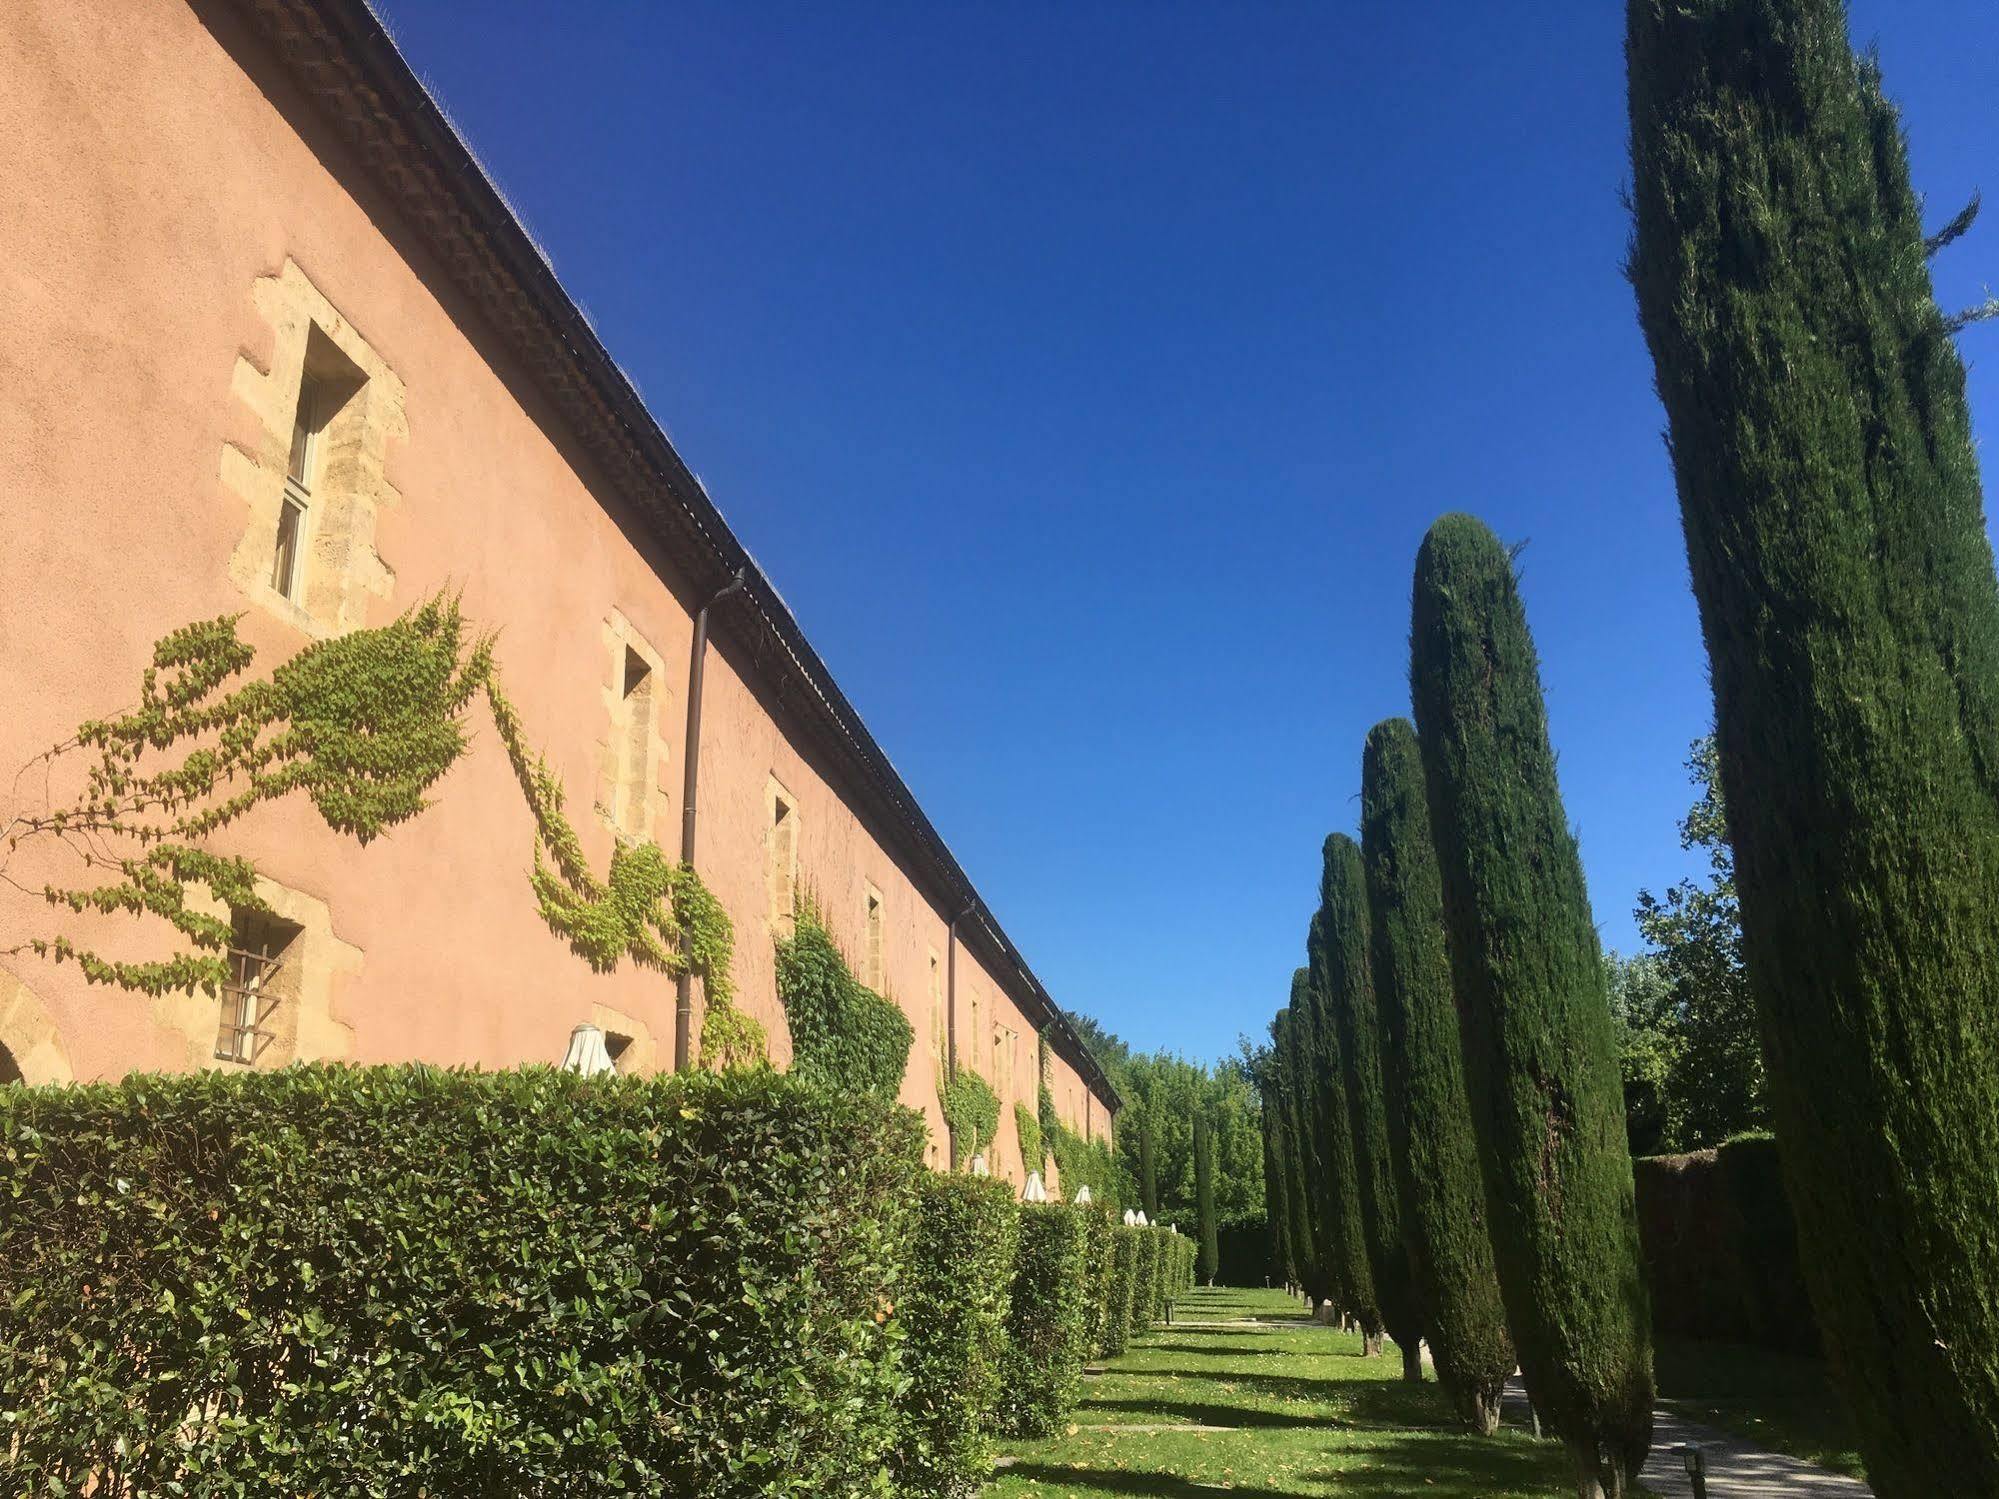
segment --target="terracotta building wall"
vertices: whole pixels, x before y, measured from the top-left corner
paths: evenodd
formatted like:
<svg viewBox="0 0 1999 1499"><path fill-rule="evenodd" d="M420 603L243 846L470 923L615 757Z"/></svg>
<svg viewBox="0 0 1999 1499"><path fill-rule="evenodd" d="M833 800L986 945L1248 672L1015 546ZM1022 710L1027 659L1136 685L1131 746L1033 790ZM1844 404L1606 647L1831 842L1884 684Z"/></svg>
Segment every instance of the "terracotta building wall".
<svg viewBox="0 0 1999 1499"><path fill-rule="evenodd" d="M370 370L370 432L355 440L354 484L372 495L373 533L340 600L346 622L379 623L444 589L460 592L469 618L497 631L506 688L568 789L570 811L599 870L614 847L611 826L595 812L623 638L646 648L657 718L648 825L669 852L677 846L687 664L696 599L491 334L275 62L224 5L165 0L20 0L0 23L0 453L0 791L10 812L40 795L33 775L7 789L14 771L86 718L129 706L155 639L182 623L238 611L264 671L307 643L312 623L262 589L254 496L274 492L272 412L296 394L302 305ZM322 1014L299 1030L297 1054L502 1065L559 1058L571 1025L588 1019L635 1038L633 1062L671 1063L673 983L631 968L595 976L540 924L527 882L532 828L490 726L475 716L473 745L420 818L363 850L295 802L261 808L215 844L253 858L318 934ZM800 870L858 972L865 960L864 888L881 892L885 984L918 1035L903 1099L937 1117L929 960L947 958L946 917L776 704L723 631L707 663L699 867L735 922L741 1002L771 1029L776 1060L789 1056L774 988L766 851L773 780L796 798ZM211 1065L213 1003L85 987L74 970L18 954L0 958L0 1036L46 1077ZM64 923L33 893L45 879L82 880L78 864L30 844L11 857L0 893L0 947L65 928L121 957L164 953L172 933L126 919ZM1034 1029L999 979L959 949L960 1054L990 1077L995 1027L1020 1037L998 1154L1018 1179L1010 1104L1034 1099ZM1082 1128L1084 1086L1058 1057L1054 1089L1065 1118Z"/></svg>

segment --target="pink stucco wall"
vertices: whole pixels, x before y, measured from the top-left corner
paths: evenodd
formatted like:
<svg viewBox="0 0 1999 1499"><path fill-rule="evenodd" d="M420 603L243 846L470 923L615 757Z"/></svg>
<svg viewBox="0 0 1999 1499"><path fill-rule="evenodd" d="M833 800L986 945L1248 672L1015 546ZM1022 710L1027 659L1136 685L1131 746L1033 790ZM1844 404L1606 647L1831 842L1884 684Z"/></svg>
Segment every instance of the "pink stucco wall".
<svg viewBox="0 0 1999 1499"><path fill-rule="evenodd" d="M0 420L0 798L33 797L33 777L9 790L14 769L88 717L129 705L155 639L187 621L238 611L265 669L306 642L295 629L247 602L225 570L247 519L243 500L218 478L223 446L257 441L230 379L239 351L268 370L271 332L251 301L252 284L293 260L405 384L408 439L390 446L387 477L403 498L379 516L376 547L397 581L368 617L376 623L443 588L459 589L471 618L499 630L504 677L529 729L563 777L590 857L602 869L613 839L589 810L605 716L603 619L620 610L665 661L659 837L671 849L677 830L690 604L670 559L657 554L526 381L489 353L498 346L278 69L220 5L193 10L182 0L16 0L0 18ZM421 818L364 850L327 830L303 804L264 808L217 841L283 884L327 902L338 938L362 950L362 970L336 987L335 1017L353 1027L355 1060L416 1059L497 1066L558 1059L570 1028L602 1003L640 1019L667 1063L674 1031L672 982L634 969L594 976L540 925L526 881L532 830L491 731L479 724L473 746ZM766 788L772 775L799 799L801 871L851 958L861 954L864 880L884 894L886 988L908 1011L918 1038L903 1097L936 1120L927 965L946 951L946 918L765 701L725 636L709 658L702 764L701 872L735 920L741 1002L770 1028L778 1062L789 1055L774 980L765 880ZM53 1017L77 1078L188 1064L185 1041L156 1024L146 999L81 983L75 971L18 954L0 959ZM959 949L960 1055L983 1061L996 1023L1022 1038L1002 1124L1000 1165L1019 1178L1010 1104L1034 1101L1034 1030L999 982ZM62 926L34 894L0 886L0 949ZM68 928L130 955L164 951L170 932L103 921ZM28 889L81 872L24 848L5 873ZM1083 1128L1086 1088L1058 1057L1054 1090L1065 1119ZM986 1035L969 1034L974 996Z"/></svg>

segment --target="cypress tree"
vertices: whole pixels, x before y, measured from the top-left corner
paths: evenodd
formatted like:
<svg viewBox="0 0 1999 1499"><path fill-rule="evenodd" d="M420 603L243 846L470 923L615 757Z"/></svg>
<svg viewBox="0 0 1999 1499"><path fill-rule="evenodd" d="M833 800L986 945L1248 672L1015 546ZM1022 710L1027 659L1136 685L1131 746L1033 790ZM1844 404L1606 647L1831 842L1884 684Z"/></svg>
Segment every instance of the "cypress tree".
<svg viewBox="0 0 1999 1499"><path fill-rule="evenodd" d="M1266 1199L1267 1267L1272 1278L1288 1288L1298 1281L1290 1250L1288 1221L1289 1211L1281 1120L1273 1096L1274 1078L1263 1077L1259 1084L1262 1095L1259 1117L1262 1138Z"/></svg>
<svg viewBox="0 0 1999 1499"><path fill-rule="evenodd" d="M1302 1038L1311 1061L1307 1072L1313 1089L1313 1126L1318 1136L1321 1172L1318 1199L1321 1249L1333 1298L1341 1311L1360 1325L1364 1356L1379 1355L1383 1322L1375 1291L1365 1229L1339 1026L1332 1011L1330 961L1323 908L1312 917L1308 937L1309 972Z"/></svg>
<svg viewBox="0 0 1999 1499"><path fill-rule="evenodd" d="M1287 1149L1287 1198L1290 1208L1291 1249L1305 1294L1315 1305L1331 1296L1330 1281L1319 1243L1320 1234L1314 1195L1320 1179L1315 1135L1309 1125L1310 1115L1301 1042L1302 1016L1310 995L1306 969L1294 971L1291 1004L1273 1021L1273 1039L1282 1091Z"/></svg>
<svg viewBox="0 0 1999 1499"><path fill-rule="evenodd" d="M1212 1286L1218 1268L1218 1228L1216 1220L1213 1175L1213 1143L1211 1130L1204 1114L1197 1114L1194 1121L1193 1135L1198 1243L1196 1274L1201 1282Z"/></svg>
<svg viewBox="0 0 1999 1499"><path fill-rule="evenodd" d="M1451 514L1432 526L1418 554L1412 620L1412 691L1437 855L1471 1114L1479 1149L1495 1263L1521 1364L1539 1410L1570 1446L1581 1496L1627 1493L1650 1446L1653 1388L1648 1297L1642 1276L1619 1069L1604 967L1577 851L1560 799L1535 655L1509 557L1491 532L1471 517Z"/></svg>
<svg viewBox="0 0 1999 1499"><path fill-rule="evenodd" d="M1756 999L1775 1119L1815 1310L1877 1494L1999 1493L1999 922L1999 608L1955 329L1935 304L1926 258L1966 228L1968 213L1926 241L1897 114L1872 63L1854 57L1840 0L1635 0L1627 14L1635 230L1630 270L1668 422L1690 568L1709 656L1718 752L1749 980Z"/></svg>
<svg viewBox="0 0 1999 1499"><path fill-rule="evenodd" d="M1404 1379L1420 1383L1422 1327L1401 1220L1400 1199L1393 1168L1380 1051L1380 1037L1370 951L1370 923L1361 850L1351 837L1334 833L1324 845L1320 917L1325 973L1324 999L1337 1032L1344 1097L1351 1129L1359 1219L1378 1316L1404 1357Z"/></svg>
<svg viewBox="0 0 1999 1499"><path fill-rule="evenodd" d="M1476 1143L1472 1130L1444 927L1441 887L1415 730L1406 718L1377 724L1365 741L1362 782L1362 844L1372 925L1372 956L1382 1035L1382 1063L1391 1150L1401 1197L1403 1222L1437 1376L1467 1426L1486 1436L1498 1430L1502 1387L1516 1362L1493 1262Z"/></svg>
<svg viewBox="0 0 1999 1499"><path fill-rule="evenodd" d="M1156 1221L1159 1213L1156 1166L1152 1132L1149 1119L1142 1113L1139 1122L1139 1158L1141 1205L1149 1221Z"/></svg>

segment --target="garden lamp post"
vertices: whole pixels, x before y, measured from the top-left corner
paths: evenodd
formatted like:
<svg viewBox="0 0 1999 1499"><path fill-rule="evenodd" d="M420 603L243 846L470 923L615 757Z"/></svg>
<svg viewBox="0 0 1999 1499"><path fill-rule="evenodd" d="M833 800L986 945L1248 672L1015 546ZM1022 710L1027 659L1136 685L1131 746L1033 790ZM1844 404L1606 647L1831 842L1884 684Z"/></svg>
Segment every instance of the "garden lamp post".
<svg viewBox="0 0 1999 1499"><path fill-rule="evenodd" d="M1698 1442L1680 1445L1679 1452L1683 1466L1692 1486L1694 1499L1706 1499L1707 1493L1704 1449Z"/></svg>

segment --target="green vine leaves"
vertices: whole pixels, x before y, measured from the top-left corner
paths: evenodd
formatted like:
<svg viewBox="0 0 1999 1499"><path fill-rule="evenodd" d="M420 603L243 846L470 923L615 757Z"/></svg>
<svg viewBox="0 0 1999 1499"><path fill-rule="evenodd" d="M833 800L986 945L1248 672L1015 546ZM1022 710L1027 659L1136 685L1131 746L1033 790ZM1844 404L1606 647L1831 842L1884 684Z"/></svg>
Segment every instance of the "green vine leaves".
<svg viewBox="0 0 1999 1499"><path fill-rule="evenodd" d="M690 867L670 861L652 842L618 844L605 879L595 877L563 808L563 787L542 756L530 756L517 712L500 688L492 635L470 632L455 597L439 595L388 624L308 645L262 680L239 682L255 659L232 615L183 627L158 641L135 710L81 725L74 739L39 757L50 764L76 752L95 752L81 793L70 805L10 819L0 866L22 841L48 837L116 878L97 885L44 885L44 899L78 913L150 915L166 920L192 949L157 961L113 961L64 937L32 939L11 950L78 964L88 980L152 995L197 988L211 992L228 978L229 923L188 904L194 886L223 908L263 910L252 863L207 852L197 844L264 804L303 792L329 827L364 845L430 806L429 792L466 750L466 715L482 692L534 822L535 840L530 881L543 921L597 972L627 960L659 972L702 975L711 1009L728 1008L733 937L729 919Z"/></svg>

